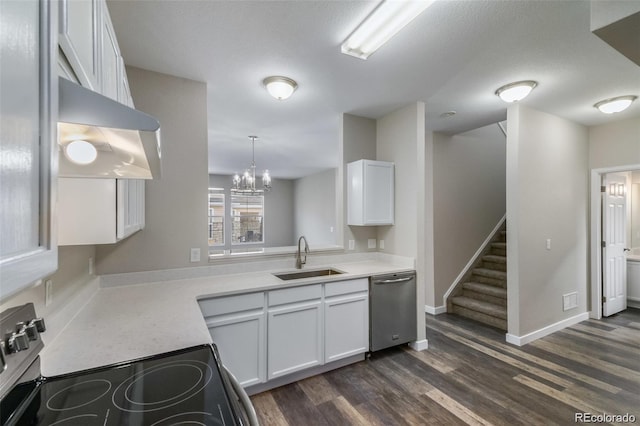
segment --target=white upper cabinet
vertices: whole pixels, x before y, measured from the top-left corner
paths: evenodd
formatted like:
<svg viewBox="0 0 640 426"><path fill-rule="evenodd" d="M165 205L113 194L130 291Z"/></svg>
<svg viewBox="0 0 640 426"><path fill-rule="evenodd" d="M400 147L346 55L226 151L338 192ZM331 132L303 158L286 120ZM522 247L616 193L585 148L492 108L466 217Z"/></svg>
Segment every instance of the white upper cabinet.
<svg viewBox="0 0 640 426"><path fill-rule="evenodd" d="M360 160L347 164L347 172L348 220L348 225L366 226L371 225L394 225L394 164L389 162L368 160Z"/></svg>
<svg viewBox="0 0 640 426"><path fill-rule="evenodd" d="M107 7L105 3L101 2L101 17L100 21L101 31L100 37L101 43L101 93L105 96L117 101L123 103L119 96L120 92L119 88L120 82L119 70L120 64L120 51Z"/></svg>
<svg viewBox="0 0 640 426"><path fill-rule="evenodd" d="M58 223L59 233L58 241L61 246L72 245L113 244L144 228L144 180L135 180L59 178L58 186L59 214L59 219Z"/></svg>
<svg viewBox="0 0 640 426"><path fill-rule="evenodd" d="M100 91L100 53L101 17L104 0L59 0L60 9L59 30L59 45L67 60L81 85L95 91Z"/></svg>
<svg viewBox="0 0 640 426"><path fill-rule="evenodd" d="M52 2L22 1L0 1L0 55L2 62L0 76L0 116L3 120L0 126L0 157L2 164L0 171L0 300L4 300L29 285L57 270L55 206L57 158L56 141L57 100L51 96L51 88L57 81L54 70L57 48L50 32L56 11L52 9Z"/></svg>

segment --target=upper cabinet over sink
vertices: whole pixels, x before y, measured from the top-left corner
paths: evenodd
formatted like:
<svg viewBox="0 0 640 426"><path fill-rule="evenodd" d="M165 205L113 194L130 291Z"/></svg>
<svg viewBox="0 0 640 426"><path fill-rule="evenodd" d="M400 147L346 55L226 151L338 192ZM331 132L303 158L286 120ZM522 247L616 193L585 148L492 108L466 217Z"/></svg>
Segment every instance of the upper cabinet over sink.
<svg viewBox="0 0 640 426"><path fill-rule="evenodd" d="M375 225L394 225L394 164L389 162L369 160L358 160L347 165L348 199L348 225L368 226Z"/></svg>

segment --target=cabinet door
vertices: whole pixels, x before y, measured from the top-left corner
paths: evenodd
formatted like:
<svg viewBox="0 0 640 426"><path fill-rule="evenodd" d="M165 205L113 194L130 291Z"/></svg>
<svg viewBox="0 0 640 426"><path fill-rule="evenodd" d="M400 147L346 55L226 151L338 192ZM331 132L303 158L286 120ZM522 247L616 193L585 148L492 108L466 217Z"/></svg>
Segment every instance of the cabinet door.
<svg viewBox="0 0 640 426"><path fill-rule="evenodd" d="M354 355L364 353L368 350L369 336L368 297L367 292L328 298L324 302L325 310L325 362L330 362Z"/></svg>
<svg viewBox="0 0 640 426"><path fill-rule="evenodd" d="M105 0L60 0L59 43L61 49L81 84L90 89L99 92L101 87L99 77L100 62L99 53L101 3Z"/></svg>
<svg viewBox="0 0 640 426"><path fill-rule="evenodd" d="M145 222L145 207L144 180L138 179L118 179L117 188L117 238L122 239L144 228Z"/></svg>
<svg viewBox="0 0 640 426"><path fill-rule="evenodd" d="M270 308L268 312L268 376L269 380L311 367L323 364L322 307L321 300L282 306L277 308Z"/></svg>
<svg viewBox="0 0 640 426"><path fill-rule="evenodd" d="M106 96L114 100L119 101L120 69L120 53L115 34L107 7L106 3L101 2L101 88L101 93Z"/></svg>
<svg viewBox="0 0 640 426"><path fill-rule="evenodd" d="M386 225L394 223L394 169L393 164L385 162L375 161L365 161L364 168L364 223L372 225Z"/></svg>
<svg viewBox="0 0 640 426"><path fill-rule="evenodd" d="M265 335L266 336L264 311L218 317L207 321L211 336L220 353L222 362L238 380L242 386L248 386L264 382L266 378Z"/></svg>
<svg viewBox="0 0 640 426"><path fill-rule="evenodd" d="M3 300L39 279L55 271L57 267L57 258L55 212L57 156L56 141L57 99L51 96L53 88L57 86L57 76L53 70L57 48L50 32L55 12L52 8L53 2L33 1L0 1L0 55L3 65L0 75L0 116L3 120L0 126L0 205L0 274L2 282L0 288L0 300Z"/></svg>

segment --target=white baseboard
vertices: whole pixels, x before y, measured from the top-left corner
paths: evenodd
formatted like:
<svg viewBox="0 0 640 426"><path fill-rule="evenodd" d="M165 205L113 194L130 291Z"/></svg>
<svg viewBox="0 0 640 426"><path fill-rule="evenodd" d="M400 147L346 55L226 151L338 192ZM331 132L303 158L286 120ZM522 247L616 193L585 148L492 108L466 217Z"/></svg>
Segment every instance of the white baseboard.
<svg viewBox="0 0 640 426"><path fill-rule="evenodd" d="M507 333L506 338L507 342L518 346L522 346L543 337L586 320L589 319L589 312L585 312L578 315L571 317L522 336L518 336Z"/></svg>
<svg viewBox="0 0 640 426"><path fill-rule="evenodd" d="M416 351L420 351L427 350L428 348L428 341L429 340L425 339L424 340L420 340L409 343L409 345L412 349Z"/></svg>
<svg viewBox="0 0 640 426"><path fill-rule="evenodd" d="M446 305L435 307L427 305L425 305L425 313L427 313L431 315L440 315L438 314L446 313Z"/></svg>
<svg viewBox="0 0 640 426"><path fill-rule="evenodd" d="M640 308L640 300L637 300L637 298L627 298L627 307L636 308Z"/></svg>

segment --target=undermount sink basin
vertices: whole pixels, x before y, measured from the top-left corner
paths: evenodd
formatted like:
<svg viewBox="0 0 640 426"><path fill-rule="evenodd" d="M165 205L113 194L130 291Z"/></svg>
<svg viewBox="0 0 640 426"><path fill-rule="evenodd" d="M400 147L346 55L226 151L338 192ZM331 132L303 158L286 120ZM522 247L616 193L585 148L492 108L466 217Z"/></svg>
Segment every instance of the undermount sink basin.
<svg viewBox="0 0 640 426"><path fill-rule="evenodd" d="M326 269L312 270L290 272L274 274L276 277L282 280L289 280L309 278L323 276L328 276L342 274L343 272L330 268Z"/></svg>

